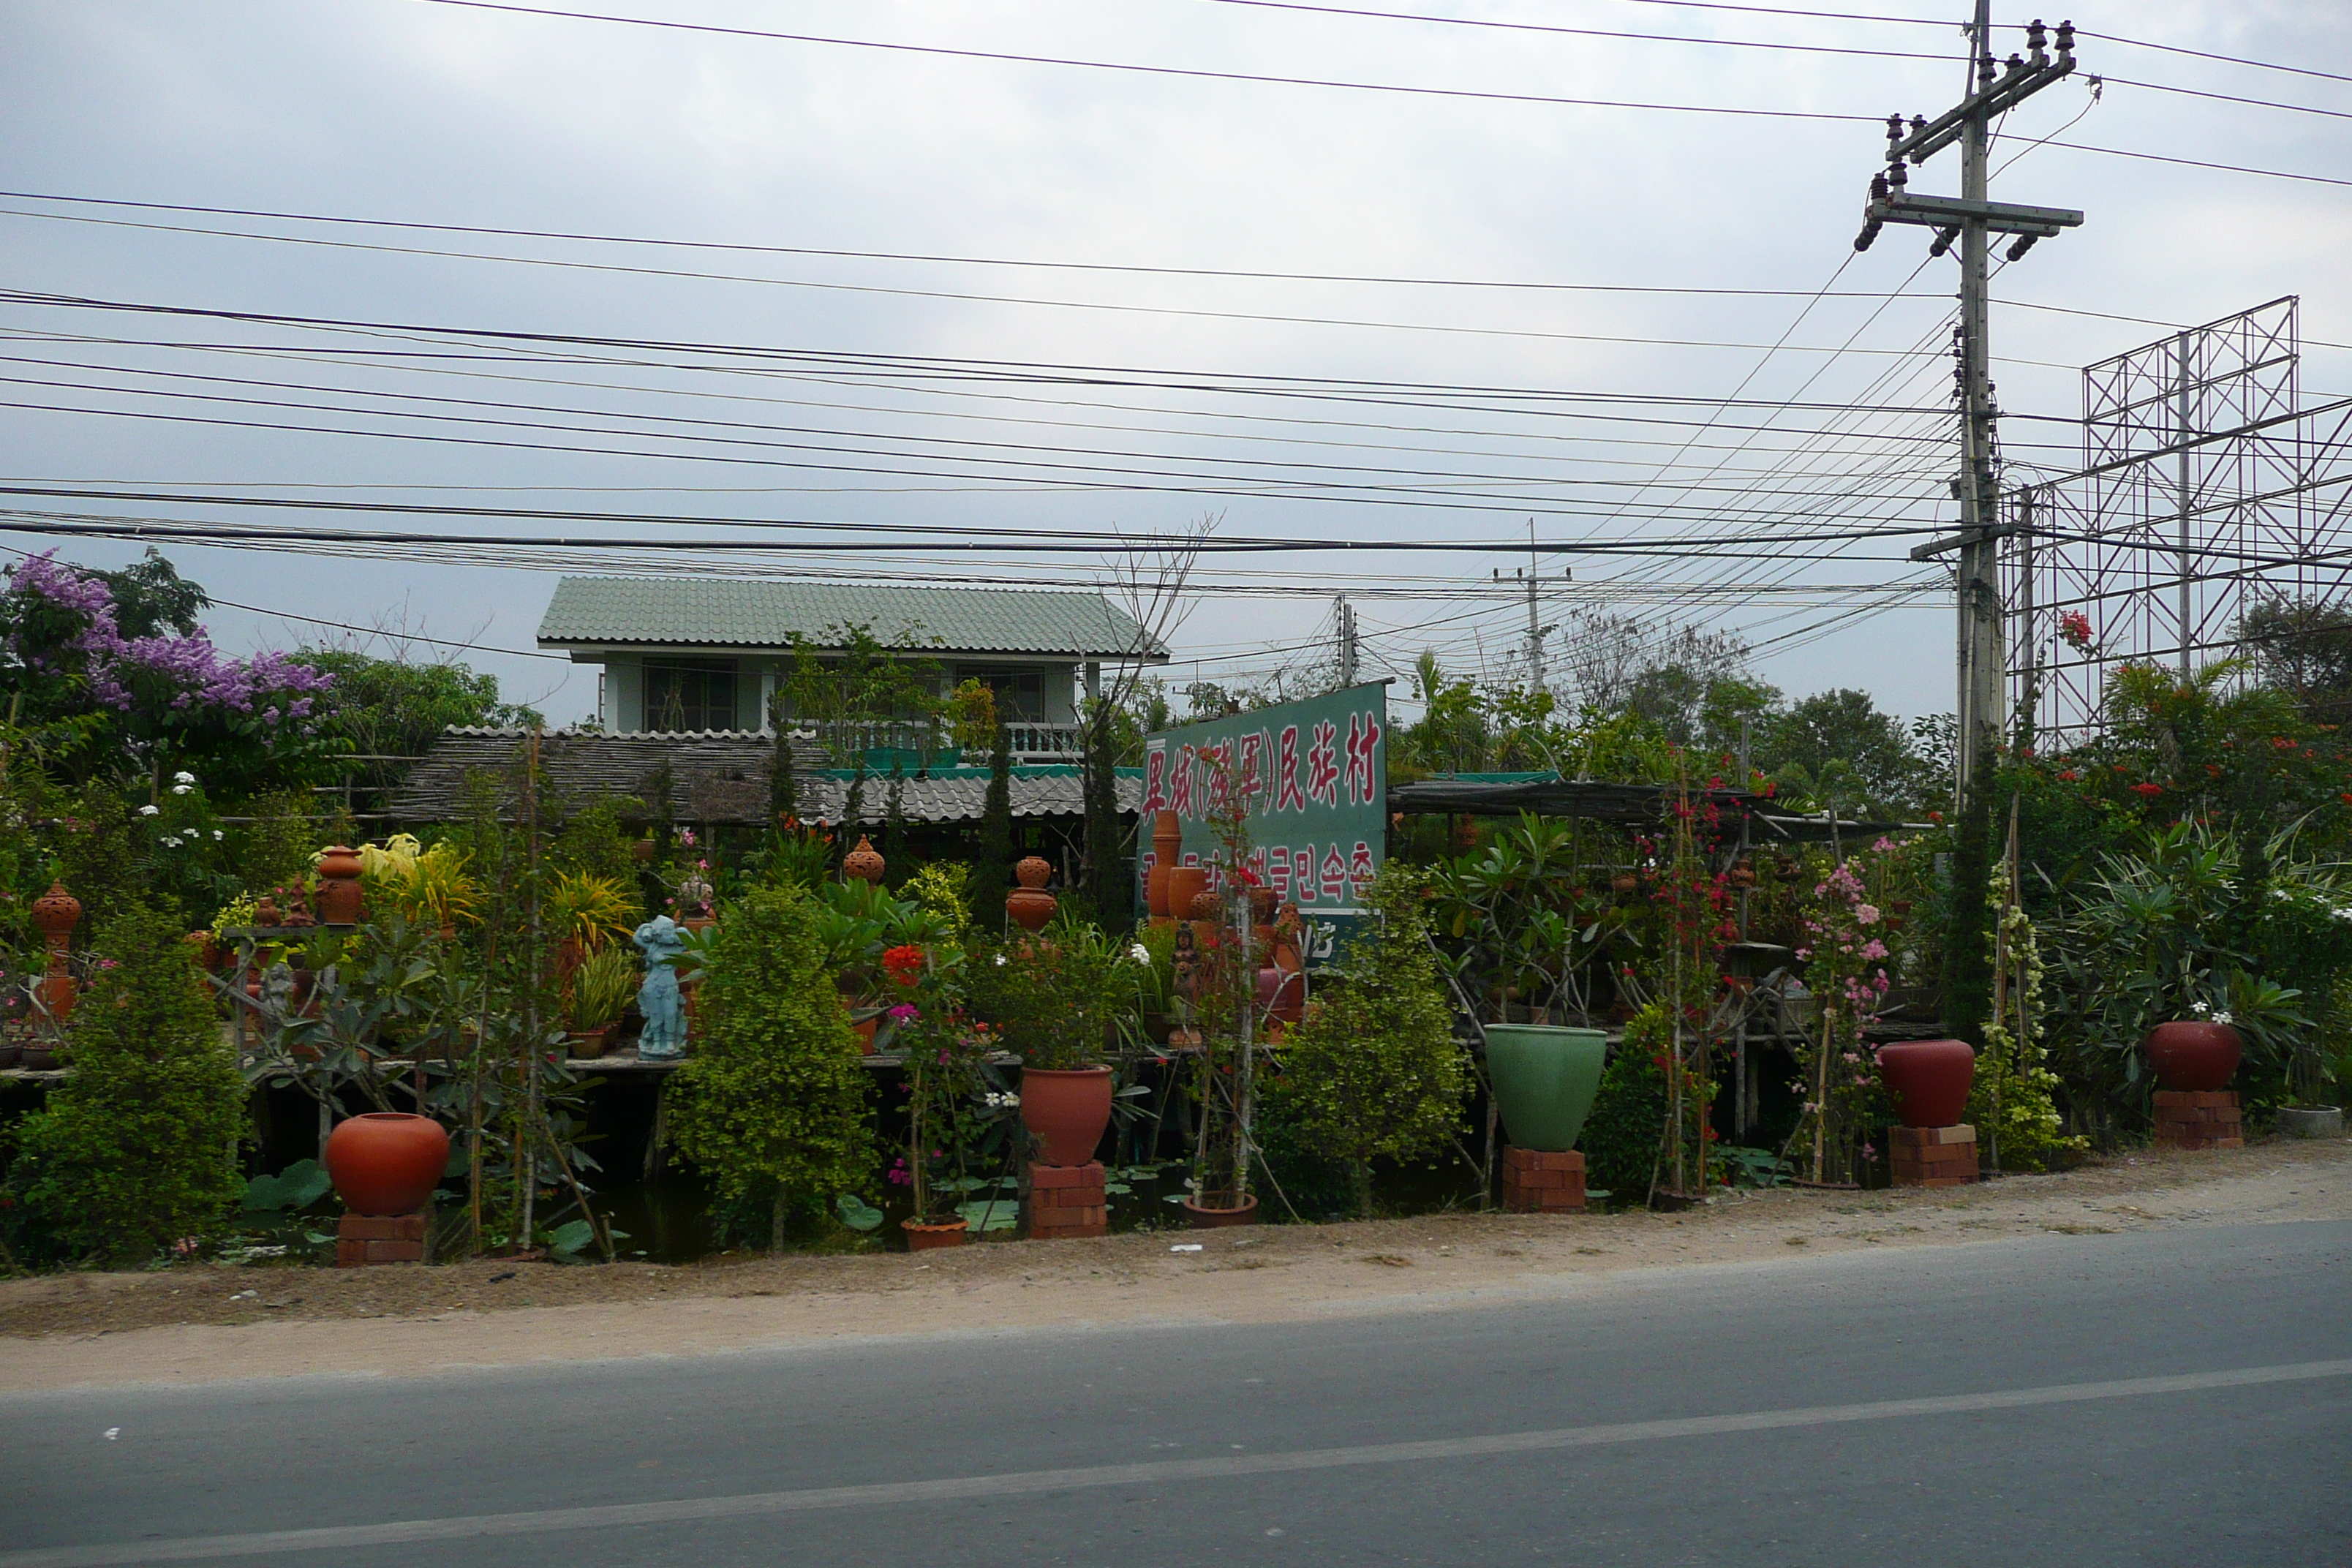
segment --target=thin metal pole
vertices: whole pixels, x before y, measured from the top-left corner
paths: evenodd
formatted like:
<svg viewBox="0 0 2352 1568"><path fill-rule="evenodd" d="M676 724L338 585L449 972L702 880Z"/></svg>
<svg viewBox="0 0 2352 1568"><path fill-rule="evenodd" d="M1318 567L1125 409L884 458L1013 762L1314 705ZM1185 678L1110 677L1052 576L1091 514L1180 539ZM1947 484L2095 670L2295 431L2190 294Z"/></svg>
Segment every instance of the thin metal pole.
<svg viewBox="0 0 2352 1568"><path fill-rule="evenodd" d="M2184 684L2190 676L2194 638L2191 539L2191 466L2190 441L2191 333L2183 331L2175 340L2176 376L2176 437L2179 445L2177 487L2179 563L2178 616L2179 630L2179 669Z"/></svg>

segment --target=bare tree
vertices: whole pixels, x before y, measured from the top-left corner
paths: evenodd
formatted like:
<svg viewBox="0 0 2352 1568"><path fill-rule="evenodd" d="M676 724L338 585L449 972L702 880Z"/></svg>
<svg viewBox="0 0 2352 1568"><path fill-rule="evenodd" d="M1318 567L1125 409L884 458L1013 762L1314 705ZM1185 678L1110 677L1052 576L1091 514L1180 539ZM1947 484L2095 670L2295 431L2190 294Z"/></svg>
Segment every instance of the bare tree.
<svg viewBox="0 0 2352 1568"><path fill-rule="evenodd" d="M1129 847L1118 818L1115 771L1123 745L1121 719L1145 679L1146 661L1165 650L1167 641L1194 607L1186 592L1203 544L1223 520L1220 514L1202 514L1155 546L1120 551L1105 560L1103 587L1106 595L1136 627L1132 643L1087 700L1081 731L1087 826L1086 876L1097 917L1108 929L1123 928L1131 913L1132 893L1125 869Z"/></svg>

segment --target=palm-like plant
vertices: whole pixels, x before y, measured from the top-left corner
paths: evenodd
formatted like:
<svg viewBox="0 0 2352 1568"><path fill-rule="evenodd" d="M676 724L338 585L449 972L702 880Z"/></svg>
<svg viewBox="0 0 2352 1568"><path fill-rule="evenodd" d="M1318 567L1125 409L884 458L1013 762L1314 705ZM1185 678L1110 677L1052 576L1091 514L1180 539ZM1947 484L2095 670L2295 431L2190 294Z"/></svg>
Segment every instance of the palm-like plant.
<svg viewBox="0 0 2352 1568"><path fill-rule="evenodd" d="M546 894L543 915L558 940L574 941L582 952L593 955L633 931L638 921L638 902L620 879L575 870L558 877Z"/></svg>

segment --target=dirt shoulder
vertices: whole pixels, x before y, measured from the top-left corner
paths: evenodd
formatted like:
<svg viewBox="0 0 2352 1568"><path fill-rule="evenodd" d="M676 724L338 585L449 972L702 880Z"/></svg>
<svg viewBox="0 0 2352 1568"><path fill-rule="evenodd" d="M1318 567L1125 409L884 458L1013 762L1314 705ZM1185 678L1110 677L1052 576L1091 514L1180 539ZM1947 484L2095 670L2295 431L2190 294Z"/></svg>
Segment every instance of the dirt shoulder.
<svg viewBox="0 0 2352 1568"><path fill-rule="evenodd" d="M714 1260L688 1267L561 1267L493 1262L358 1269L199 1266L134 1274L72 1274L0 1282L0 1393L125 1383L187 1384L317 1373L412 1373L458 1367L705 1352L831 1340L1145 1321L1263 1321L1517 1300L1599 1286L1610 1275L1658 1267L1788 1259L1874 1247L1941 1246L2049 1232L2083 1238L2166 1226L2352 1218L2352 1142L2334 1140L2192 1154L2145 1151L2055 1176L2015 1177L1961 1190L1832 1194L1784 1190L1729 1194L1682 1215L1628 1214L1563 1218L1471 1215L1211 1233L1143 1232L1094 1241L993 1244L935 1253Z"/></svg>

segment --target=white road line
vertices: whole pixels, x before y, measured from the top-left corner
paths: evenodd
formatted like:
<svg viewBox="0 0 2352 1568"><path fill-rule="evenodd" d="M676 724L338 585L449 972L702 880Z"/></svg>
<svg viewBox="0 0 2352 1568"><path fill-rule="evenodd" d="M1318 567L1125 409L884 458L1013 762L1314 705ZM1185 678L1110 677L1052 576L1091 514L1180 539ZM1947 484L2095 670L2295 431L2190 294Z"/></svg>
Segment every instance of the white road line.
<svg viewBox="0 0 2352 1568"><path fill-rule="evenodd" d="M1479 1436L860 1485L709 1498L1 1552L0 1568L93 1568L513 1536L872 1506L997 1497L1368 1466L1418 1463L1960 1413L1995 1411L2352 1377L2352 1358L2269 1366L1973 1394L1528 1431Z"/></svg>

